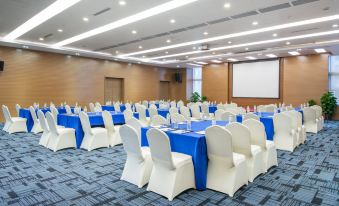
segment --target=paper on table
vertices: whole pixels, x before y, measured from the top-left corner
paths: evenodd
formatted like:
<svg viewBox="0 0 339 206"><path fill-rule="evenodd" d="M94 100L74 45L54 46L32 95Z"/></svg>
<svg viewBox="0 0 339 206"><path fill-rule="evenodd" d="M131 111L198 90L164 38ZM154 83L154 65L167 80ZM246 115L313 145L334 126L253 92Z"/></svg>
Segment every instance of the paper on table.
<svg viewBox="0 0 339 206"><path fill-rule="evenodd" d="M203 130L202 131L198 131L194 133L205 135L205 131Z"/></svg>
<svg viewBox="0 0 339 206"><path fill-rule="evenodd" d="M171 128L160 128L160 130L165 132L166 131L174 130Z"/></svg>
<svg viewBox="0 0 339 206"><path fill-rule="evenodd" d="M176 130L171 133L181 134L186 133L189 131L181 130Z"/></svg>

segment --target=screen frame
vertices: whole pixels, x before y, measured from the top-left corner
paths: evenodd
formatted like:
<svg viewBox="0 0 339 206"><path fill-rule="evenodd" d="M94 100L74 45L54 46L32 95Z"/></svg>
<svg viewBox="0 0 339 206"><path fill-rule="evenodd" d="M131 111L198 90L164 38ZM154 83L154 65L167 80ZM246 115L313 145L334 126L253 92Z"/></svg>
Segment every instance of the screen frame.
<svg viewBox="0 0 339 206"><path fill-rule="evenodd" d="M271 58L269 59L249 60L236 62L234 62L230 64L232 71L231 80L232 78L232 85L231 83L232 89L232 93L231 97L233 98L242 99L264 99L279 100L281 97L281 83L282 69L281 71L282 63L281 58ZM278 69L279 75L278 92L278 97L236 97L232 94L234 94L234 88L233 83L234 85L233 66L235 64L249 63L262 62L271 61L275 61L278 60L279 67Z"/></svg>

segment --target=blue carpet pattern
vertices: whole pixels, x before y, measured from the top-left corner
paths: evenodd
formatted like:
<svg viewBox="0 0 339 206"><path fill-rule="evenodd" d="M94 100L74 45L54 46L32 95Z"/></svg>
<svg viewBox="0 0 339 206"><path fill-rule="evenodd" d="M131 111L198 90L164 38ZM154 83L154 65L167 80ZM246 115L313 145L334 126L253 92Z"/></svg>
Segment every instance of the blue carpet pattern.
<svg viewBox="0 0 339 206"><path fill-rule="evenodd" d="M67 149L54 153L38 144L40 135L29 134L15 134L9 135L0 129L0 205L79 205L83 206L92 205L174 205L178 206L203 205L339 205L339 122L332 121L326 123L324 130L315 135L308 134L308 140L306 144L299 147L293 153L278 151L279 166L270 169L267 173L256 178L254 182L240 189L233 198L221 193L210 190L202 191L188 190L177 197L171 202L157 194L146 191L145 187L140 189L133 185L119 180L126 157L121 145L113 148L104 148L89 152L84 150Z"/></svg>

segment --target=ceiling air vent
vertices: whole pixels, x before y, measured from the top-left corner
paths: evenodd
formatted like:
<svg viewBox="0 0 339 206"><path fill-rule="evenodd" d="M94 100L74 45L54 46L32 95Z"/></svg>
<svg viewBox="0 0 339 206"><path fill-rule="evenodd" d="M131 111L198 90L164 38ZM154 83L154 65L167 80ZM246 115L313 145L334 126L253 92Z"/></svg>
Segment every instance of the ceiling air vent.
<svg viewBox="0 0 339 206"><path fill-rule="evenodd" d="M207 22L209 24L215 24L225 22L231 20L231 18L227 17L225 18L223 18L211 21Z"/></svg>
<svg viewBox="0 0 339 206"><path fill-rule="evenodd" d="M320 0L297 0L290 2L295 6L296 6L300 5L314 2L318 1Z"/></svg>
<svg viewBox="0 0 339 206"><path fill-rule="evenodd" d="M93 14L93 16L98 16L112 9L110 8L106 8Z"/></svg>
<svg viewBox="0 0 339 206"><path fill-rule="evenodd" d="M274 11L287 8L292 6L288 3L282 3L284 4L280 4L264 8L258 10L262 13L265 13Z"/></svg>
<svg viewBox="0 0 339 206"><path fill-rule="evenodd" d="M290 33L295 33L306 32L316 30L320 28L308 28L310 29L305 29L293 31Z"/></svg>
<svg viewBox="0 0 339 206"><path fill-rule="evenodd" d="M46 35L43 37L45 39L54 35L51 33Z"/></svg>
<svg viewBox="0 0 339 206"><path fill-rule="evenodd" d="M250 11L248 12L243 13L236 15L230 17L233 19L237 19L246 17L254 15L256 15L259 13L256 11Z"/></svg>

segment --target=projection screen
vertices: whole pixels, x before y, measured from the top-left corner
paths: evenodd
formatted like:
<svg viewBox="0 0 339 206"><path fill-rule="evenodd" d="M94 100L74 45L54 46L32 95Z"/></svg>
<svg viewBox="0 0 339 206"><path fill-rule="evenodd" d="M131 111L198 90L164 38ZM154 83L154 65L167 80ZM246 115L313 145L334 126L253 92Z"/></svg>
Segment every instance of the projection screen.
<svg viewBox="0 0 339 206"><path fill-rule="evenodd" d="M236 63L233 64L233 97L252 98L279 98L279 69L280 65L279 63L279 59L274 59L276 60L263 61Z"/></svg>

